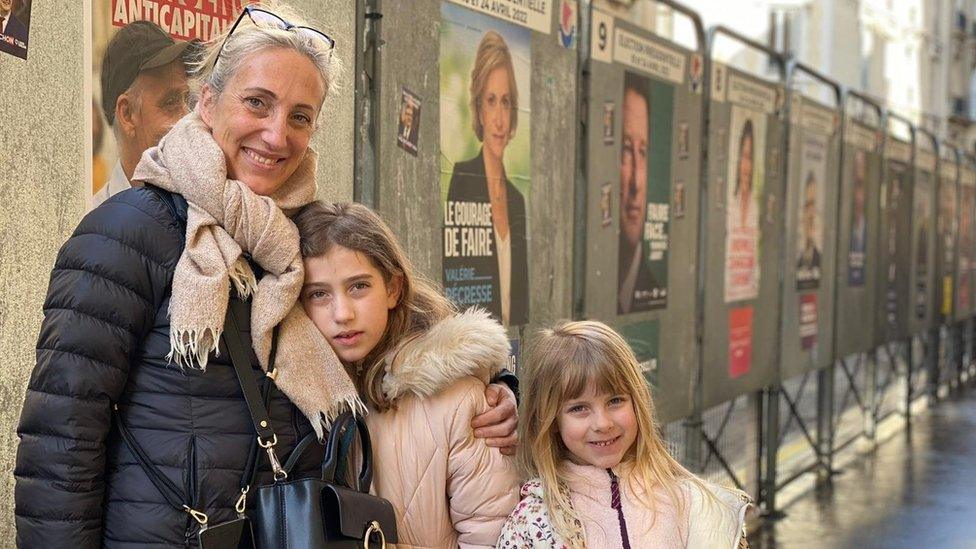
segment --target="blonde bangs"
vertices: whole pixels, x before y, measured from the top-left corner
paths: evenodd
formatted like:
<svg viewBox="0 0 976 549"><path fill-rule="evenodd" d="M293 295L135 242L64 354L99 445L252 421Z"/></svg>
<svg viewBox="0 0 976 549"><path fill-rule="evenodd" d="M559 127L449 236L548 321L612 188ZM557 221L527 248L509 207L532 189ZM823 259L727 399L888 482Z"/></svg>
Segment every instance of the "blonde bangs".
<svg viewBox="0 0 976 549"><path fill-rule="evenodd" d="M575 341L580 344L578 351L570 362L564 363L560 390L562 402L582 397L592 386L597 392L615 395L622 394L629 395L632 391L625 374L626 364L621 362L619 358L606 353L606 349L587 344L589 342Z"/></svg>

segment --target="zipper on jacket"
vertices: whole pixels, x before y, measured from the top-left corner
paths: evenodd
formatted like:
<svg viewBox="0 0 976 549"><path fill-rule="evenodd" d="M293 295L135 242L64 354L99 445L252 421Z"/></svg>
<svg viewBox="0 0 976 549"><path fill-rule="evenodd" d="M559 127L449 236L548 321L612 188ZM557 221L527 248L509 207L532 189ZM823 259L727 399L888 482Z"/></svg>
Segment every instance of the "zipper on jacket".
<svg viewBox="0 0 976 549"><path fill-rule="evenodd" d="M191 434L188 442L187 455L187 468L185 492L187 495L188 504L192 507L196 508L197 493L197 472L195 434ZM199 528L197 522L188 516L186 535L186 546L190 547L196 542L195 538Z"/></svg>
<svg viewBox="0 0 976 549"><path fill-rule="evenodd" d="M607 471L610 477L611 483L611 507L617 511L617 513L623 549L631 549L626 522L623 512L618 477L614 474L612 470L608 468Z"/></svg>

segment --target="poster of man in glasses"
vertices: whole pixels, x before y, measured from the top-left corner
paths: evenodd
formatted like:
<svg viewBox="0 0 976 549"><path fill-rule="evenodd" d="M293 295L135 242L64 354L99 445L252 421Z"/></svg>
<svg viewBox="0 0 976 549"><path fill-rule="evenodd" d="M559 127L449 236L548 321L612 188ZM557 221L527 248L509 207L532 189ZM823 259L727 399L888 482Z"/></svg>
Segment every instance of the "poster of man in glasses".
<svg viewBox="0 0 976 549"><path fill-rule="evenodd" d="M172 0L141 2L112 0L92 3L93 76L92 119L92 174L90 207L94 208L111 196L130 187L130 178L144 150L156 145L161 137L189 110L188 64L199 51L197 44L219 35L232 26L249 0L210 0L199 2L183 2ZM0 14L5 2L24 2L29 0L0 0Z"/></svg>

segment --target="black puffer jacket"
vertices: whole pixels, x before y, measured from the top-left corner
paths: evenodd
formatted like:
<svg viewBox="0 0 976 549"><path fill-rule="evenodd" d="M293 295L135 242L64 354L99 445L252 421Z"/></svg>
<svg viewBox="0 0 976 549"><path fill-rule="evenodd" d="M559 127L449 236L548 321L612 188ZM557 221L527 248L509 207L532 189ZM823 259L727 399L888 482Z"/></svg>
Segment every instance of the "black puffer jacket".
<svg viewBox="0 0 976 549"><path fill-rule="evenodd" d="M211 358L206 371L182 370L165 359L170 349L168 307L173 273L184 246L185 200L157 189L139 188L121 193L86 216L60 251L51 276L34 367L18 429L20 440L15 467L17 543L22 547L50 549L113 547L167 548L196 546L197 525L188 514L171 507L142 470L112 424L112 406L117 404L121 417L149 458L187 497L191 506L208 513L211 525L233 518L242 475L255 435L237 378L225 351ZM277 454L283 461L299 439L312 430L310 425L285 396L271 388L268 408L278 440ZM289 478L315 475L321 460L321 448L314 444ZM270 483L267 457L261 456L258 484ZM259 374L260 384L269 383L268 378ZM250 334L241 333L250 348Z"/></svg>

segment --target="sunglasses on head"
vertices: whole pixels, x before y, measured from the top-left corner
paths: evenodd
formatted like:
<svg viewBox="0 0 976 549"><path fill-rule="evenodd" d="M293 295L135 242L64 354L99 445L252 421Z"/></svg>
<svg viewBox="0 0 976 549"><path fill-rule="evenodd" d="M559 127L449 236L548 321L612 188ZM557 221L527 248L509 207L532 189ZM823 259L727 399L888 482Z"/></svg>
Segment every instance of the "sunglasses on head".
<svg viewBox="0 0 976 549"><path fill-rule="evenodd" d="M325 49L331 53L335 46L335 40L328 35L316 29L300 25L294 25L271 12L263 9L250 6L245 6L221 45L213 64L214 68L226 43L246 14L255 25L266 28L297 32L323 45Z"/></svg>

